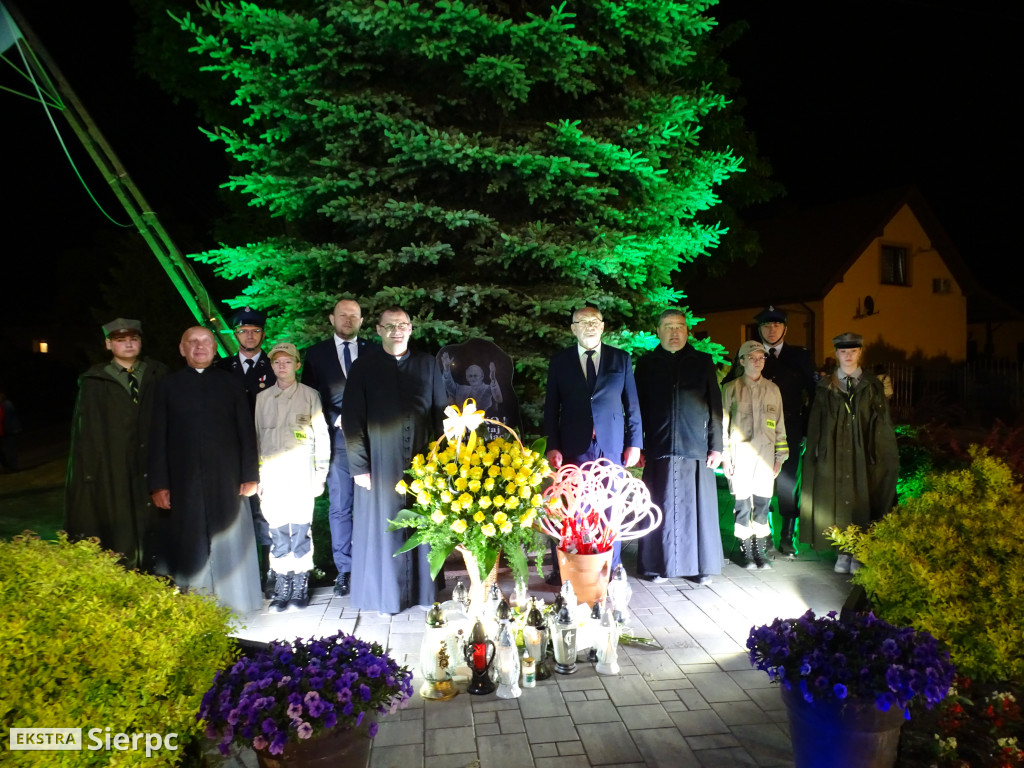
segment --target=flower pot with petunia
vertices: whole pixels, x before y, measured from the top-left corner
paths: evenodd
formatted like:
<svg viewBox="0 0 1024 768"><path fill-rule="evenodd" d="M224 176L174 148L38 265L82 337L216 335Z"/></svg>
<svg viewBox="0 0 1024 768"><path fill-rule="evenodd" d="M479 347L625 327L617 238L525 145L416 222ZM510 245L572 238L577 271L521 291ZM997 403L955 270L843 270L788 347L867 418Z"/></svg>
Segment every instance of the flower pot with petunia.
<svg viewBox="0 0 1024 768"><path fill-rule="evenodd" d="M397 664L381 646L341 632L327 638L271 642L266 648L241 656L234 664L218 672L203 700L197 717L222 754L230 754L230 746L253 748L261 768L308 768L321 765L367 765L371 739L377 734L377 719L403 708L412 694L412 671Z"/></svg>
<svg viewBox="0 0 1024 768"><path fill-rule="evenodd" d="M931 634L908 627L896 627L868 613L857 613L840 622L834 611L820 617L809 611L797 619L776 619L770 624L751 629L747 644L752 665L767 672L772 681L779 683L789 718L795 768L890 768L895 764L902 723L910 717L908 705L917 699L929 709L947 695L956 672L947 652Z"/></svg>

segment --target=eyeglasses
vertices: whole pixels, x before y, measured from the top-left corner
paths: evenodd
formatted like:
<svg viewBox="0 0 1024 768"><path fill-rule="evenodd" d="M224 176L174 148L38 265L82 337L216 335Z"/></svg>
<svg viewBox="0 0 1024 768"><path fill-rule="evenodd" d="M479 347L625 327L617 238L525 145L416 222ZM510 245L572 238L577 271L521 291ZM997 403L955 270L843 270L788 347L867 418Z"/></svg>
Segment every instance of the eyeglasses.
<svg viewBox="0 0 1024 768"><path fill-rule="evenodd" d="M259 334L263 333L263 328L238 328L236 331L237 334Z"/></svg>
<svg viewBox="0 0 1024 768"><path fill-rule="evenodd" d="M753 362L762 362L766 360L766 355L747 355L746 359Z"/></svg>
<svg viewBox="0 0 1024 768"><path fill-rule="evenodd" d="M580 326L586 329L593 329L598 328L603 324L603 320L588 320L586 321L574 321L574 325Z"/></svg>
<svg viewBox="0 0 1024 768"><path fill-rule="evenodd" d="M406 332L412 329L412 325L409 323L398 323L396 324L381 325L377 327L381 327L388 335L396 332Z"/></svg>

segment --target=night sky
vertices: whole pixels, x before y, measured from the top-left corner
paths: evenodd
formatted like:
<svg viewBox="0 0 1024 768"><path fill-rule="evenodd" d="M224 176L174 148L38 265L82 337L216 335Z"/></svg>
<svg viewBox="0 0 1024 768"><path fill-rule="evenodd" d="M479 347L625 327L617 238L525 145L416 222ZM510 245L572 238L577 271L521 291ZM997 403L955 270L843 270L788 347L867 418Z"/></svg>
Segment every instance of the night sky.
<svg viewBox="0 0 1024 768"><path fill-rule="evenodd" d="M763 0L725 0L713 13L724 22L746 19L750 28L727 55L732 72L740 79L745 118L794 206L829 202L911 182L919 185L980 282L1021 306L1013 279L1021 268L993 270L994 254L1005 252L1016 263L1010 232L1019 197L1016 125L1010 118L1020 88L1013 82L1020 12L991 1L862 0L858 2L767 2ZM175 105L153 81L133 73L131 12L126 0L80 3L52 0L20 0L19 5L154 209L185 251L214 247L207 225L217 209L216 185L227 175L220 149L198 133L198 119L190 104ZM105 248L117 230L94 208L71 171L40 107L10 94L0 93L5 136L4 163L4 326L66 317L70 307L90 326L95 319L84 315L97 291L96 260L74 255ZM63 132L97 196L119 222L127 219L68 131ZM4 71L0 83L9 85L12 76Z"/></svg>

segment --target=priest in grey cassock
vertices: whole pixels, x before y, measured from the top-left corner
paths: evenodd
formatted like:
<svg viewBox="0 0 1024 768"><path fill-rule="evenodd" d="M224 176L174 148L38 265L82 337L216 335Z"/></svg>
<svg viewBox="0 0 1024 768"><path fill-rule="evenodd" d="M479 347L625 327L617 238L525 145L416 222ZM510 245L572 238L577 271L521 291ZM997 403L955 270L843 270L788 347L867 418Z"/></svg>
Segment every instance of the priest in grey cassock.
<svg viewBox="0 0 1024 768"><path fill-rule="evenodd" d="M654 501L664 512L663 525L638 541L638 574L658 583L672 577L685 577L699 584L710 584L712 575L721 574L723 554L718 518L718 503L714 469L721 463L723 439L722 401L712 357L688 345L688 326L685 312L671 309L662 313L658 326L659 346L638 360L635 376L644 432L644 480Z"/></svg>
<svg viewBox="0 0 1024 768"><path fill-rule="evenodd" d="M246 393L232 374L212 366L216 343L210 330L195 326L184 333L179 348L188 366L159 380L151 423L148 483L153 502L161 511L156 522L157 573L170 575L182 590L213 593L220 603L242 614L263 606L253 525L246 497L256 492L259 476L255 428Z"/></svg>
<svg viewBox="0 0 1024 768"><path fill-rule="evenodd" d="M442 374L434 357L421 352L410 351L408 345L414 327L403 309L393 306L382 313L376 326L384 351L360 356L351 366L342 407L342 423L347 447L349 467L355 486L353 528L351 606L393 615L415 605L430 606L436 594L424 545L394 557L410 534L405 529L387 533L388 522L409 502L395 488L416 454L424 452L431 440L441 435L443 415L448 401Z"/></svg>

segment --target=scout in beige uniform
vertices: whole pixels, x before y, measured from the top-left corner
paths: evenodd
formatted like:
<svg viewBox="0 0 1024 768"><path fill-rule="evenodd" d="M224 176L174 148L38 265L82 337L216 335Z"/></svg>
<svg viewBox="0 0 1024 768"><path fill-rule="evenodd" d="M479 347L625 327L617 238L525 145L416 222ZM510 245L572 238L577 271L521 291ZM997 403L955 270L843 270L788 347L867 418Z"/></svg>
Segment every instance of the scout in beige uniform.
<svg viewBox="0 0 1024 768"><path fill-rule="evenodd" d="M271 540L270 565L275 575L274 593L270 605L272 611L303 608L307 605L309 573L313 567L313 555L311 527L315 497L323 492L331 455L329 438L318 391L295 381L301 365L296 347L289 343L278 343L269 353L277 384L260 393L256 400L255 419L260 461L260 493L262 511L269 524Z"/></svg>
<svg viewBox="0 0 1024 768"><path fill-rule="evenodd" d="M734 534L741 544L742 565L747 568L771 568L765 553L770 531L768 517L774 482L789 454L783 412L781 392L775 384L762 376L766 355L761 342L747 341L739 349L739 363L743 368L743 375L727 383L723 389L723 419L724 457L723 466L735 499L735 519Z"/></svg>

